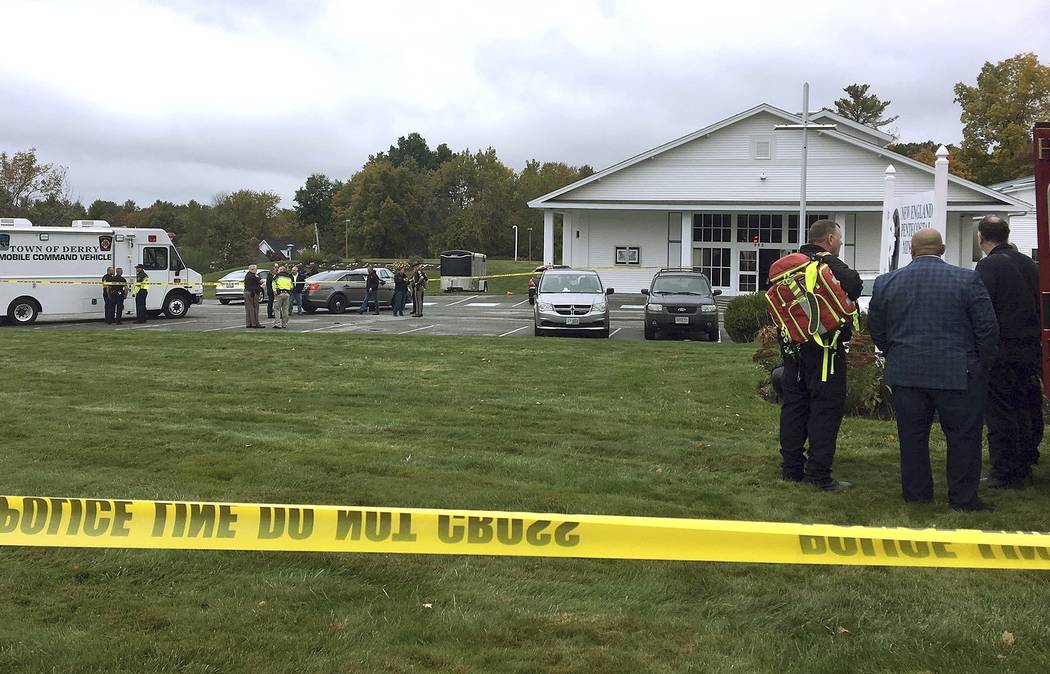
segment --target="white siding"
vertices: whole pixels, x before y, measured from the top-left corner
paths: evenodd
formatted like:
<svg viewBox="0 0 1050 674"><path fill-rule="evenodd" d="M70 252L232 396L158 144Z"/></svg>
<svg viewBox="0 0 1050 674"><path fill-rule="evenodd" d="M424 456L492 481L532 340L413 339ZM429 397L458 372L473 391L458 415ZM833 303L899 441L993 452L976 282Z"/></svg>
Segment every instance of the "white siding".
<svg viewBox="0 0 1050 674"><path fill-rule="evenodd" d="M1024 216L1016 216L1009 219L1010 229L1010 241L1017 246L1018 250L1031 256L1032 250L1038 249L1038 238L1036 225L1035 198L1035 189L1033 184L1032 188L1011 193L1011 195L1033 205L1028 214Z"/></svg>
<svg viewBox="0 0 1050 674"><path fill-rule="evenodd" d="M703 137L562 195L556 201L590 200L595 201L733 201L739 203L770 202L797 202L799 186L800 131L772 131L782 120L767 113L760 113ZM820 202L882 202L885 167L892 162L889 158L820 133L810 133L808 199L816 205ZM933 189L933 174L897 162L896 193L905 194ZM949 183L949 201L987 202L990 198L963 186ZM752 147L755 136L773 137L773 159L752 160ZM759 179L764 171L766 180Z"/></svg>
<svg viewBox="0 0 1050 674"><path fill-rule="evenodd" d="M881 240L881 228L882 224L881 213L858 213L856 217L855 260L854 265L860 273L877 273L879 269Z"/></svg>
<svg viewBox="0 0 1050 674"><path fill-rule="evenodd" d="M666 212L648 211L596 211L587 213L587 226L581 232L581 241L584 235L583 231L588 231L588 264L579 264L580 257L573 256L573 266L600 268L599 273L605 286L614 288L618 293L638 293L641 288L648 286L653 275L659 268L668 266L667 252L668 244L667 228L668 216ZM641 250L640 268L615 267L615 250L616 246L638 246ZM677 266L680 261L672 261L671 266Z"/></svg>

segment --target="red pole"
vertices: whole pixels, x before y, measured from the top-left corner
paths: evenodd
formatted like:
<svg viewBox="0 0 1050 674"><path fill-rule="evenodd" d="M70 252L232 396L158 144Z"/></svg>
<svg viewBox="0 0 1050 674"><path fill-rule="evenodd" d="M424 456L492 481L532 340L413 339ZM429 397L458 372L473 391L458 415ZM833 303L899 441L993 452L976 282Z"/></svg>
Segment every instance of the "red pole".
<svg viewBox="0 0 1050 674"><path fill-rule="evenodd" d="M1048 190L1050 190L1050 122L1035 123L1033 131L1033 141L1035 172L1035 180L1036 226L1038 239L1042 326L1043 384L1045 392L1050 396L1050 211L1048 211Z"/></svg>

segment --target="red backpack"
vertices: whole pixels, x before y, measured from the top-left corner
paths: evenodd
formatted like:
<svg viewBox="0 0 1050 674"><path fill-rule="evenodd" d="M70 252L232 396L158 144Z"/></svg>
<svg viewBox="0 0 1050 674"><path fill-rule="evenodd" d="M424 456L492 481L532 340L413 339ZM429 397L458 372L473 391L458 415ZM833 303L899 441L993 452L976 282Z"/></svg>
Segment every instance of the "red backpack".
<svg viewBox="0 0 1050 674"><path fill-rule="evenodd" d="M826 381L829 350L835 348L842 327L851 322L859 329L857 307L848 297L829 267L820 261L821 253L814 257L798 251L782 257L772 264L769 271L770 286L766 293L769 312L784 341L795 345L813 341L825 349L822 381Z"/></svg>

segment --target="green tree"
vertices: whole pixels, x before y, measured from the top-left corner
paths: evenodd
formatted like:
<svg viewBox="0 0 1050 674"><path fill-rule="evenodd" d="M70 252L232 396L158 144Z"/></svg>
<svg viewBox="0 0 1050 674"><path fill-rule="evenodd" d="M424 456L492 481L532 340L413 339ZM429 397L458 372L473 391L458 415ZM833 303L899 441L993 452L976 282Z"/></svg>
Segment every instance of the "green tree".
<svg viewBox="0 0 1050 674"><path fill-rule="evenodd" d="M333 180L322 174L312 174L306 181L303 187L297 190L294 197L295 211L301 223L311 230L315 224L320 235L321 250L332 251L342 249L342 223L333 223L333 196L343 186L341 182ZM313 238L312 231L309 238Z"/></svg>
<svg viewBox="0 0 1050 674"><path fill-rule="evenodd" d="M43 164L38 161L35 147L9 155L0 151L0 213L7 215L25 215L31 203L52 198L61 201L66 183L66 168L56 164Z"/></svg>
<svg viewBox="0 0 1050 674"><path fill-rule="evenodd" d="M1050 67L1041 64L1034 53L1023 53L997 63L986 62L977 77L976 87L960 82L954 86L955 100L963 109L961 120L964 125L962 149L971 165L976 181L987 184L1008 180L1030 174L1032 170L1031 129L1035 122L1050 119Z"/></svg>
<svg viewBox="0 0 1050 674"><path fill-rule="evenodd" d="M269 226L279 212L280 197L273 193L241 190L230 194L223 194L216 197L212 209L213 215L209 235L213 257L209 266L221 269L247 263L255 258L258 241L266 237Z"/></svg>
<svg viewBox="0 0 1050 674"><path fill-rule="evenodd" d="M847 96L834 101L835 112L847 118L875 129L889 124L897 120L899 116L884 117L885 111L892 102L888 100L884 101L874 94L868 94L871 85L854 83L843 88Z"/></svg>
<svg viewBox="0 0 1050 674"><path fill-rule="evenodd" d="M407 256L424 252L426 248L423 215L424 194L422 175L411 158L398 165L385 158L379 159L373 158L336 193L333 199L334 220L348 226L350 255L374 256Z"/></svg>
<svg viewBox="0 0 1050 674"><path fill-rule="evenodd" d="M381 152L369 157L369 161L388 160L395 166L399 166L410 158L414 160L418 169L422 171L433 171L442 164L452 159L454 155L446 144L441 144L432 152L425 138L417 132L413 132L406 136L399 137L396 146L392 144L385 153Z"/></svg>

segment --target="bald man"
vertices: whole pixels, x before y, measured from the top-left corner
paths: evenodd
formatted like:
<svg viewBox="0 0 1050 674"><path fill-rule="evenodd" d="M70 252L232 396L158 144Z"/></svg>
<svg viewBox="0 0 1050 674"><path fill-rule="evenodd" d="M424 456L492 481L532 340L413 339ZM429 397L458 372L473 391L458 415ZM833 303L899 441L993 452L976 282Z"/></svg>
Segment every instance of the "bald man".
<svg viewBox="0 0 1050 674"><path fill-rule="evenodd" d="M948 502L953 509L964 511L992 510L977 495L981 469L981 436L983 424L987 371L994 359L998 344L998 327L988 292L976 272L947 264L941 257L945 248L939 231L927 228L914 234L911 240L912 262L904 268L882 275L876 280L869 309L869 332L886 359L885 381L891 388L899 435L902 494L906 502L930 502L933 497L933 481L929 449L929 435L935 411L947 441Z"/></svg>

